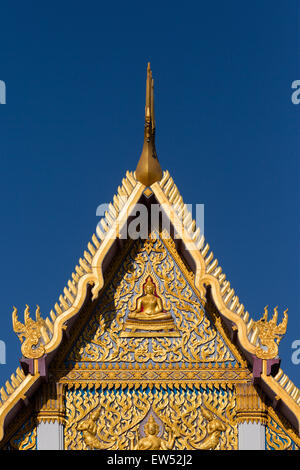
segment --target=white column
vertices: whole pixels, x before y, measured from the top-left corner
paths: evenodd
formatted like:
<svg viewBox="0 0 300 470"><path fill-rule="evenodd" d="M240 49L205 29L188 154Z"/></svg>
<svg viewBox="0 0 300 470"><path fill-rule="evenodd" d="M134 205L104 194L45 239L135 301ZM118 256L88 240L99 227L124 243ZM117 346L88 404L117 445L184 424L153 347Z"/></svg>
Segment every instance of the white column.
<svg viewBox="0 0 300 470"><path fill-rule="evenodd" d="M37 427L37 450L64 450L64 441L63 424L59 423L58 421L50 422L41 421Z"/></svg>
<svg viewBox="0 0 300 470"><path fill-rule="evenodd" d="M258 422L243 422L238 425L238 442L239 450L265 450L265 425Z"/></svg>

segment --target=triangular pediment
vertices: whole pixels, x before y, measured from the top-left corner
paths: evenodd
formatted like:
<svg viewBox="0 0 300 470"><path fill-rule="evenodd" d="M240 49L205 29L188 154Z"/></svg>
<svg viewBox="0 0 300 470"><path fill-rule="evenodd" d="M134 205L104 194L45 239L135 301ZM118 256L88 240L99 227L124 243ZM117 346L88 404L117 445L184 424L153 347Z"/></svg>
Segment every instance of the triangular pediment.
<svg viewBox="0 0 300 470"><path fill-rule="evenodd" d="M125 256L122 252L107 276L105 286L85 323L77 333L77 337L63 359L65 366L72 367L76 364L82 367L88 367L95 363L109 365L120 368L141 363L151 367L161 364L176 365L181 368L191 364L214 364L236 366L239 361L224 332L214 324L212 316L206 310L206 300L201 298L194 286L194 276L177 252L174 241L169 237L154 233L146 240L138 240L129 242ZM145 293L147 282L150 287L150 294Z"/></svg>
<svg viewBox="0 0 300 470"><path fill-rule="evenodd" d="M34 320L27 304L21 321L15 306L12 314L13 328L21 342L20 366L0 390L0 439L8 449L36 449L41 435L38 430L41 423L63 424L64 445L66 449L150 449L238 449L238 424L255 420L266 425L267 448L299 448L300 410L300 391L281 370L278 345L287 328L287 309L279 324L277 306L272 317L268 319L268 308L259 321L253 320L239 299L205 239L202 224L194 220L168 171L162 172L155 147L154 85L151 68L148 63L143 150L135 172L127 172L111 203L104 207L102 216L83 254L49 314L45 319L37 306ZM290 423L296 429L297 437L290 429ZM139 238L131 235L140 229ZM290 422L281 421L280 414Z"/></svg>
<svg viewBox="0 0 300 470"><path fill-rule="evenodd" d="M0 391L0 441L3 437L5 419L25 395L31 396L41 375L72 391L106 387L110 390L128 390L132 388L150 391L156 387L167 390L171 387L186 390L190 387L204 387L208 390L220 391L220 397L240 384L251 383L254 375L265 385L270 396L276 395L288 409L282 408L285 413L293 412L291 421L298 431L300 391L280 369L275 377L270 374L271 369L261 370L260 354L270 356L270 366L277 360L271 348L266 351L262 347L257 323L252 320L227 279L191 215L187 212L181 196L169 174L165 172L161 181L148 188L136 181L134 174L128 173L87 247L58 301L44 322L37 310L35 321L29 318L28 307L24 314L24 325L18 321L16 309L13 314L14 330L21 335L28 321L38 332L38 357L36 343L32 344L29 330L22 347L21 366ZM142 202L148 207L158 202L170 223L171 233L154 233L145 240L123 239L128 221L132 220L136 205ZM152 287L147 299L147 284Z"/></svg>

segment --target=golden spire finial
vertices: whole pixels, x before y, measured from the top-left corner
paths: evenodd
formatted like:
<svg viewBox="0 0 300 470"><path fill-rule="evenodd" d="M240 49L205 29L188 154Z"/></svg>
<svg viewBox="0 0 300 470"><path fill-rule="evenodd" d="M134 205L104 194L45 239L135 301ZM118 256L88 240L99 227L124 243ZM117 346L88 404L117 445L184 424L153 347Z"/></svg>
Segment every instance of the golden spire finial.
<svg viewBox="0 0 300 470"><path fill-rule="evenodd" d="M152 72L150 67L150 63L148 63L147 71L146 92L145 119L144 141L143 148L136 170L136 179L146 186L151 186L154 182L159 181L162 177L162 171L157 156L155 145L155 127L154 104L154 81L152 77Z"/></svg>

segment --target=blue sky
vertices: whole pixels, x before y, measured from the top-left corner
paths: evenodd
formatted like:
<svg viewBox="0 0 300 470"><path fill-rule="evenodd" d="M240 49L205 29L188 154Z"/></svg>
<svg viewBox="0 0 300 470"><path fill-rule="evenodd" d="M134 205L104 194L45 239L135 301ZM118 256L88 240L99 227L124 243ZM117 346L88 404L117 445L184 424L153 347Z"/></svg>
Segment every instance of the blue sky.
<svg viewBox="0 0 300 470"><path fill-rule="evenodd" d="M13 304L17 307L21 318L26 304L34 311L39 304L45 317L55 303L96 227L96 209L99 204L110 201L127 169L134 171L142 149L146 66L151 61L155 82L155 92L158 153L162 168L169 169L186 203L205 203L205 235L229 280L252 317L258 320L266 304L279 307L280 317L283 310L289 308L288 332L279 347L283 370L300 387L300 365L291 364L292 342L300 338L299 265L299 139L300 107L291 102L292 82L300 78L299 55L299 2L246 1L213 2L95 2L19 2L11 1L1 5L0 54L0 80L6 81L7 105L0 105L1 304L0 319L0 337L7 345L7 365L0 365L0 384L17 368L21 344L12 329L11 316Z"/></svg>

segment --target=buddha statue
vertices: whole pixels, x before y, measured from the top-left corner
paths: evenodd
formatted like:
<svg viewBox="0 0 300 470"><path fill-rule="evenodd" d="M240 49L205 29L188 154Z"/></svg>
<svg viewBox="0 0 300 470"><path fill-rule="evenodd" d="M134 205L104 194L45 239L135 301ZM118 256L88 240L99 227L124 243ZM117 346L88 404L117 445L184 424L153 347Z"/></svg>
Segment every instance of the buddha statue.
<svg viewBox="0 0 300 470"><path fill-rule="evenodd" d="M174 447L175 437L177 437L177 433L172 436L171 433L167 442L158 436L159 427L152 415L151 415L145 427L145 436L139 440L133 450L170 450Z"/></svg>
<svg viewBox="0 0 300 470"><path fill-rule="evenodd" d="M128 318L136 320L147 320L145 321L154 320L165 320L172 319L171 314L163 310L162 301L155 293L155 286L150 276L149 275L146 282L144 285L144 294L138 298L135 310L129 313Z"/></svg>
<svg viewBox="0 0 300 470"><path fill-rule="evenodd" d="M163 307L163 300L156 294L156 286L150 274L148 276L142 287L142 293L138 295L133 307L130 311L124 323L123 329L119 336L124 337L144 337L167 336L178 337L180 334L177 329L171 314L168 309Z"/></svg>

